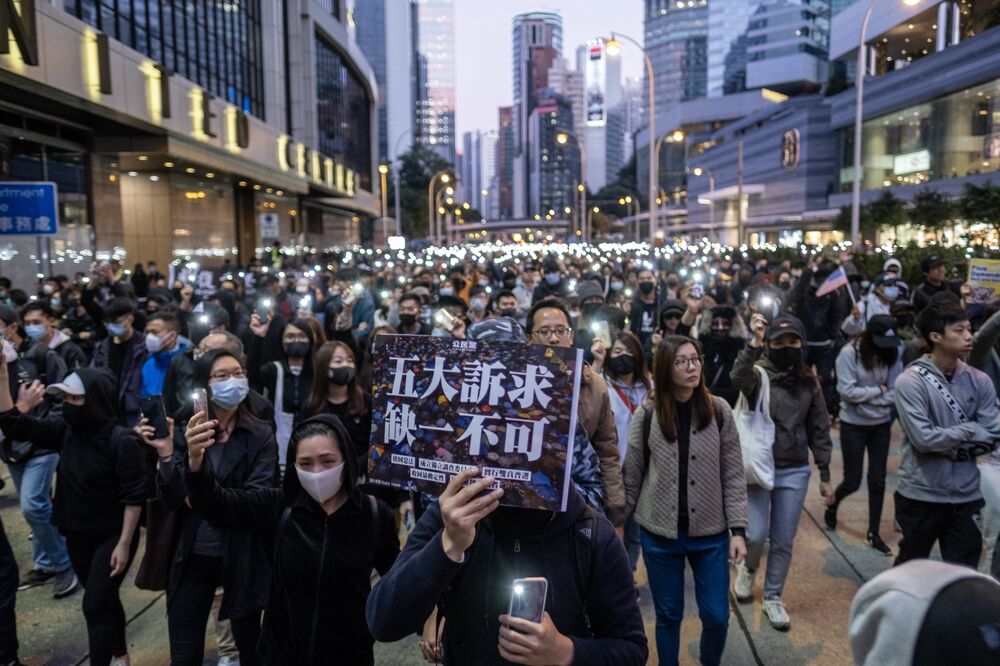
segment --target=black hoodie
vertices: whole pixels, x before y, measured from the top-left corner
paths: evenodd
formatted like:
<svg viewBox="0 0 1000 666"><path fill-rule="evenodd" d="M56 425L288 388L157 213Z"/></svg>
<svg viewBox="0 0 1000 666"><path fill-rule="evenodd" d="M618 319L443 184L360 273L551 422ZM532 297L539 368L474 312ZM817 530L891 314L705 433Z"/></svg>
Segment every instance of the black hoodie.
<svg viewBox="0 0 1000 666"><path fill-rule="evenodd" d="M145 446L134 432L117 424L120 405L117 399L115 378L106 370L82 368L75 371L85 386L86 423L78 428L71 428L63 419L37 418L21 414L15 409L0 415L0 427L6 435L15 439L32 441L39 446L60 452L52 522L63 532L121 532L124 505L143 506L152 493L152 480L147 471Z"/></svg>
<svg viewBox="0 0 1000 666"><path fill-rule="evenodd" d="M499 616L507 612L513 578L543 576L549 581L546 609L558 630L574 641L574 665L611 664L622 666L646 664L648 649L626 553L609 522L599 515L592 523L585 519L586 504L574 490L567 512L557 513L548 523L534 525L528 510L507 509L510 520L498 521L495 514L479 524L474 544L465 552L462 564L449 559L442 547L443 522L438 504L434 502L421 517L395 565L374 588L368 602L367 615L372 634L380 641L396 641L421 630L424 621L438 604L446 619L443 643L444 663L466 665L507 664L498 654ZM589 581L578 587L575 550L576 531L592 524ZM543 517L545 512L530 511Z"/></svg>
<svg viewBox="0 0 1000 666"><path fill-rule="evenodd" d="M295 471L296 448L294 431L287 455L287 470L282 489L240 490L222 488L204 470L186 475L192 506L215 525L258 530L272 560L271 584L258 651L264 664L314 665L335 663L364 665L374 663L373 640L365 622L365 603L370 590L370 573L373 567L384 575L400 552L391 508L380 502L375 505L357 487L359 475L357 458L350 454L350 438L339 418L325 413L306 420L296 427L319 422L332 426L342 443L345 455L344 484L349 493L347 502L330 516L302 489Z"/></svg>

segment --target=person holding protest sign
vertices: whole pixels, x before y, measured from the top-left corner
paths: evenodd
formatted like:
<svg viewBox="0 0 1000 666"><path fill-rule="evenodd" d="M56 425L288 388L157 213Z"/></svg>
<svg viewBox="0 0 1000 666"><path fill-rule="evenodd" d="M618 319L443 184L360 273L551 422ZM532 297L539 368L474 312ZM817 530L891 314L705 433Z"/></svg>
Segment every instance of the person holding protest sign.
<svg viewBox="0 0 1000 666"><path fill-rule="evenodd" d="M571 491L567 512L500 507L501 490L490 490L494 479L478 478L478 469L466 469L452 478L437 503L431 505L417 523L397 561L373 589L367 604L368 627L377 641L396 641L421 630L424 620L436 609L447 622L441 639L444 664L548 664L601 663L623 666L644 664L649 654L626 553L608 521L588 510L579 494ZM548 582L548 598L539 623L508 615L515 579L542 575Z"/></svg>
<svg viewBox="0 0 1000 666"><path fill-rule="evenodd" d="M635 509L635 518L641 527L642 547L657 616L657 650L661 664L677 664L684 603L684 559L690 561L696 583L696 598L702 623L700 654L701 664L719 665L725 645L729 618L728 598L729 576L728 563L740 563L746 554L747 492L739 438L732 412L724 399L711 395L706 386L700 345L687 337L667 335L656 350L653 398L638 409L630 425L624 469L627 509Z"/></svg>

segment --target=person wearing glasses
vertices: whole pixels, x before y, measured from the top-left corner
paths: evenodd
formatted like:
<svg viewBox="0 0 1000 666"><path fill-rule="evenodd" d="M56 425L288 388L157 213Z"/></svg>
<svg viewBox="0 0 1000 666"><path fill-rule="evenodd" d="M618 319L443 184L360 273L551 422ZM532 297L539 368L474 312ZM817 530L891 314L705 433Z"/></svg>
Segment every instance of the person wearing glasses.
<svg viewBox="0 0 1000 666"><path fill-rule="evenodd" d="M285 324L280 336L281 346L280 359L267 363L262 363L268 331L274 319L263 320L255 313L251 316L250 329L253 334L248 350L249 384L273 403L275 432L281 476L284 475L287 449L296 416L309 400L313 382L315 344L312 329L306 320L294 319ZM276 323L283 323L279 318Z"/></svg>
<svg viewBox="0 0 1000 666"><path fill-rule="evenodd" d="M268 555L260 534L250 529L217 526L189 508L185 451L206 448L204 468L221 488L246 491L276 488L278 484L277 446L270 425L253 416L245 402L249 388L243 361L224 348L208 352L195 363L195 386L208 389L208 410L195 412L175 448L173 438L153 439L153 429L143 419L139 428L147 444L155 448L159 458L157 486L168 507L179 513L176 551L173 556L167 591L167 612L172 666L202 665L207 622L217 586L224 588L219 618L230 622L243 666L259 664L256 647L260 633L261 612L267 603L270 574Z"/></svg>
<svg viewBox="0 0 1000 666"><path fill-rule="evenodd" d="M775 427L775 438L772 446L775 470L773 489L768 490L756 485L748 486L748 553L744 563L737 567L737 575L733 583L733 593L739 603L751 603L753 586L765 542L770 541L763 592L763 610L773 628L786 632L790 627L790 620L781 598L791 563L792 550L810 479L809 452L820 473L820 493L825 498L833 497L829 465L831 454L830 421L823 392L817 375L805 361L807 335L805 326L793 315L780 315L769 323L760 313L752 315L750 326L753 337L736 358L731 374L733 385L745 395L750 405L755 405L761 380L755 365L767 374L770 392L769 411Z"/></svg>
<svg viewBox="0 0 1000 666"><path fill-rule="evenodd" d="M607 384L589 365L584 365L581 377L578 416L598 457L604 491L605 512L610 522L614 525L619 536L623 536L624 524L626 519L624 486L622 480L617 434ZM570 315L565 303L556 298L536 302L527 316L527 332L532 343L564 347L573 347L573 330L570 324Z"/></svg>
<svg viewBox="0 0 1000 666"><path fill-rule="evenodd" d="M724 399L712 395L706 386L701 345L688 337L667 335L656 349L653 397L640 406L630 424L624 469L627 509L633 509L640 528L642 548L657 617L656 636L660 664L677 664L680 650L680 626L684 613L684 560L691 564L696 586L696 599L702 624L700 663L719 665L725 645L729 621L728 595L730 562L741 562L746 553L747 493L739 437L730 407Z"/></svg>

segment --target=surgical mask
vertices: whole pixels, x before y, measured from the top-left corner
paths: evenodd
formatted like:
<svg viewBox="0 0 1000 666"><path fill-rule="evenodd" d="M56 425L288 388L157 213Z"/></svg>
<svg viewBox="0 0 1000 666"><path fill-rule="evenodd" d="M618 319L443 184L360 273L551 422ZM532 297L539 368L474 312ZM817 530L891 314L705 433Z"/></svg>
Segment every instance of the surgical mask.
<svg viewBox="0 0 1000 666"><path fill-rule="evenodd" d="M472 300L472 305L473 309L478 310L485 310L488 304L488 300L477 298Z"/></svg>
<svg viewBox="0 0 1000 666"><path fill-rule="evenodd" d="M634 373L635 369L635 360L633 356L626 355L617 356L611 357L609 364L610 369L617 375L625 375Z"/></svg>
<svg viewBox="0 0 1000 666"><path fill-rule="evenodd" d="M305 492L319 504L323 503L336 495L342 486L344 463L316 473L302 470L296 466L295 470L300 484Z"/></svg>
<svg viewBox="0 0 1000 666"><path fill-rule="evenodd" d="M417 319L417 315L410 313L403 313L399 315L399 320L401 325L407 327L411 327L416 323Z"/></svg>
<svg viewBox="0 0 1000 666"><path fill-rule="evenodd" d="M478 282L480 286L485 287L490 285L490 280L487 278L480 278Z"/></svg>
<svg viewBox="0 0 1000 666"><path fill-rule="evenodd" d="M449 286L450 287L441 287L438 293L442 296L447 296L449 297L454 295L454 288Z"/></svg>
<svg viewBox="0 0 1000 666"><path fill-rule="evenodd" d="M246 397L249 391L248 380L245 378L232 378L225 380L210 384L211 392L211 401L218 406L228 410L236 408Z"/></svg>
<svg viewBox="0 0 1000 666"><path fill-rule="evenodd" d="M883 288L883 295L889 300L896 300L899 296L900 291L898 286L887 286Z"/></svg>
<svg viewBox="0 0 1000 666"><path fill-rule="evenodd" d="M289 342L283 344L283 349L288 357L294 359L299 359L303 358L308 354L309 348L309 342Z"/></svg>
<svg viewBox="0 0 1000 666"><path fill-rule="evenodd" d="M548 284L553 286L557 284L560 280L560 273L549 273L545 275L545 279Z"/></svg>
<svg viewBox="0 0 1000 666"><path fill-rule="evenodd" d="M125 325L116 323L109 323L104 325L109 334L115 337L123 337L127 329Z"/></svg>
<svg viewBox="0 0 1000 666"><path fill-rule="evenodd" d="M624 287L624 283L622 282L616 281L612 281L610 285L610 288L615 291L619 291L623 289Z"/></svg>
<svg viewBox="0 0 1000 666"><path fill-rule="evenodd" d="M44 324L34 324L32 325L26 325L24 329L28 337L36 341L41 339L45 336L46 328Z"/></svg>
<svg viewBox="0 0 1000 666"><path fill-rule="evenodd" d="M57 298L58 297L54 297L50 299L50 304L52 308L56 309L60 309L62 304L61 299Z"/></svg>
<svg viewBox="0 0 1000 666"><path fill-rule="evenodd" d="M55 292L55 288L53 285L49 284L44 284L42 290L45 295L50 295L54 293Z"/></svg>
<svg viewBox="0 0 1000 666"><path fill-rule="evenodd" d="M145 340L145 346L150 353L156 353L162 350L163 346L163 340L159 337L152 333L147 333Z"/></svg>
<svg viewBox="0 0 1000 666"><path fill-rule="evenodd" d="M793 371L798 369L802 363L802 349L794 347L783 347L775 349L769 349L767 356L775 366L778 369L782 371Z"/></svg>
<svg viewBox="0 0 1000 666"><path fill-rule="evenodd" d="M340 367L336 368L328 369L328 377L330 382L335 385L341 386L349 384L354 379L355 373L354 368L348 367Z"/></svg>

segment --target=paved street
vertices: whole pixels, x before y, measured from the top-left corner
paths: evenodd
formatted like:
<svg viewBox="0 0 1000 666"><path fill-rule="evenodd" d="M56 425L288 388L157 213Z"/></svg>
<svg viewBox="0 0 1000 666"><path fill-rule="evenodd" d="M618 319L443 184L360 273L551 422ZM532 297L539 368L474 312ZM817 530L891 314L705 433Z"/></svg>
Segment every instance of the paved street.
<svg viewBox="0 0 1000 666"><path fill-rule="evenodd" d="M793 565L784 597L793 626L787 635L773 631L761 615L758 578L757 603L737 607L732 618L724 663L737 665L754 664L850 664L850 652L846 629L850 602L858 586L887 567L891 561L864 546L868 497L863 490L844 502L840 514L840 528L834 535L821 528L823 507L818 491L818 478L814 476L795 547ZM22 660L29 666L51 665L56 666L87 663L85 629L80 610L80 593L64 601L52 601L48 586L18 594L17 607ZM132 662L138 666L168 664L164 595L139 591L129 580L123 588L125 609L129 618L128 635ZM6 469L1 468L9 486L0 494L0 512L23 571L29 564L30 545L27 527L20 515ZM400 666L422 664L416 637L393 644L377 646L376 663ZM688 575L687 616L682 639L682 663L697 664L698 624L692 583ZM651 647L651 663L655 663L654 616L644 573L640 568L642 610ZM887 500L881 535L895 549L899 536L892 528L892 503ZM896 431L889 463L889 494L894 488L898 454L898 435ZM835 448L833 471L834 484L840 481L840 450ZM207 641L206 664L214 664L214 640L210 635Z"/></svg>

